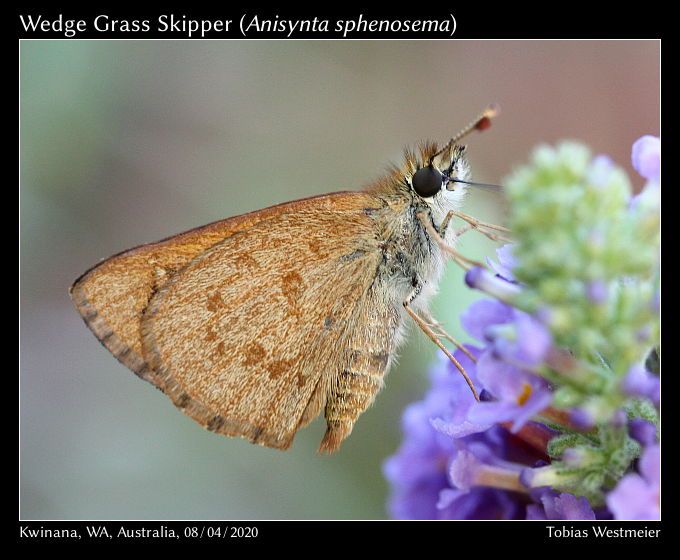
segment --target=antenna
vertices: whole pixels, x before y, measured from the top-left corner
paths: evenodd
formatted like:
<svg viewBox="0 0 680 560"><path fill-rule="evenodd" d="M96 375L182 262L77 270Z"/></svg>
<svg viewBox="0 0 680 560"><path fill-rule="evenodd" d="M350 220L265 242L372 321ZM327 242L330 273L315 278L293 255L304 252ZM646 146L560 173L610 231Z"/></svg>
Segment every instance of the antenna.
<svg viewBox="0 0 680 560"><path fill-rule="evenodd" d="M446 145L430 158L429 165L431 165L434 159L449 149L454 144L474 130L483 131L491 125L491 119L499 114L501 108L496 104L491 104L473 121L452 138L449 141Z"/></svg>

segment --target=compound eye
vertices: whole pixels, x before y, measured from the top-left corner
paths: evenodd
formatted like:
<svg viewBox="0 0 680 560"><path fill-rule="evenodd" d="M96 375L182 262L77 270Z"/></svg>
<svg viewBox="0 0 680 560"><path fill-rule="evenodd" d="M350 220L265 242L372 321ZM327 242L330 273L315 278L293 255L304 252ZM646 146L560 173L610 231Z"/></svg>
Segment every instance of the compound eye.
<svg viewBox="0 0 680 560"><path fill-rule="evenodd" d="M441 190L443 179L442 173L431 165L418 170L412 177L412 185L417 194L424 198L428 198L433 196Z"/></svg>

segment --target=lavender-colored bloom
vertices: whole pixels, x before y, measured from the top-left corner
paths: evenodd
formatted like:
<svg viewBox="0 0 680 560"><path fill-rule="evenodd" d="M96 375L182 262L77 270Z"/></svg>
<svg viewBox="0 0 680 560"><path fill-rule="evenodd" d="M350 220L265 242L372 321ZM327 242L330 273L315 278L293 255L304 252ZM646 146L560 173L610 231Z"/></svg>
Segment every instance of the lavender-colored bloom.
<svg viewBox="0 0 680 560"><path fill-rule="evenodd" d="M563 493L559 494L553 490L546 488L542 488L531 491L538 504L527 505L527 519L534 520L595 520L596 516L587 499L583 497L577 498L571 494Z"/></svg>
<svg viewBox="0 0 680 560"><path fill-rule="evenodd" d="M512 307L496 300L482 299L474 302L462 313L460 318L462 326L467 332L478 340L487 343L488 339L485 332L487 328L493 325L505 324L511 322L514 316Z"/></svg>
<svg viewBox="0 0 680 560"><path fill-rule="evenodd" d="M477 486L487 486L525 492L525 488L520 484L519 477L525 465L513 463L497 457L491 448L483 442L473 441L458 452L449 469L449 476L453 486L459 489L468 491Z"/></svg>
<svg viewBox="0 0 680 560"><path fill-rule="evenodd" d="M660 445L653 445L646 448L638 463L639 474L635 473L628 474L621 479L616 487L607 496L607 505L617 520L653 520L660 519Z"/></svg>
<svg viewBox="0 0 680 560"><path fill-rule="evenodd" d="M526 313L519 311L504 303L494 300L483 299L475 302L461 315L461 324L467 332L479 340L487 342L491 342L493 351L497 356L514 363L532 367L543 361L546 354L552 346L552 337L548 329L540 322Z"/></svg>
<svg viewBox="0 0 680 560"><path fill-rule="evenodd" d="M449 488L447 473L448 464L457 451L455 440L434 429L431 423L432 418L448 418L455 410L455 405L460 404L467 399L474 400L463 378L451 363L441 358L430 371L431 388L422 400L409 405L404 412L402 419L403 441L397 453L388 459L383 466L384 475L390 483L392 490L388 506L393 519L450 519L453 511L437 509L441 489Z"/></svg>
<svg viewBox="0 0 680 560"><path fill-rule="evenodd" d="M601 518L634 519L659 519L660 454L655 423L641 418L628 419L625 409L651 419L655 412L649 402L638 400L632 408L625 403L629 395L659 403L660 380L639 363L616 381L615 374L591 366L589 328L600 328L600 323L588 325L589 308L607 304L613 294L609 276L581 262L581 276L546 278L551 272L536 275L537 286L518 282L512 244L498 249L496 260L487 259L490 269L480 266L468 270L465 283L494 299L475 302L461 317L461 323L482 348L468 346L476 359L470 360L460 350L455 354L478 390L481 402L476 402L456 368L442 356L431 372L431 388L423 400L408 407L403 416L404 439L398 452L385 463L384 472L391 485L390 510L393 517L405 519L550 519L591 520ZM660 139L646 135L632 146L633 167L648 181L641 193L630 200L626 218L645 242L634 251L641 265L654 257L643 250L652 246L660 201ZM529 239L522 237L523 227L515 227L523 252L561 251L567 258L572 247L576 259L599 255L607 257L614 239L609 221L593 213L591 222L568 224L545 222L549 227ZM564 165L585 180L589 198L596 202L600 191L612 208L628 181L606 155L591 159L585 148L569 146L554 154L547 149L536 159L537 169ZM603 355L627 359L617 339L645 348L657 333L656 325L636 322L625 336L611 336L613 352L603 351ZM513 201L528 217L534 198L519 188ZM572 188L558 177L546 186L555 186L556 203ZM558 432L532 420L542 412L553 426L566 429L561 439L552 439ZM572 349L558 348L553 344L572 346L565 332L578 334L582 328L584 336ZM613 316L612 332L617 332L628 316L624 313ZM549 297L561 291L579 302L561 303ZM658 291L649 302L638 302L659 311ZM550 408L554 394L546 379L554 381L557 409ZM606 494L614 475L620 478L615 489ZM603 506L594 511L584 494ZM533 310L531 315L515 309L514 305ZM621 470L632 462L633 469L624 476ZM549 462L548 449L561 460ZM637 460L632 459L641 447L645 453ZM543 245L522 244L526 241L544 241ZM541 182L541 170L530 172ZM633 444L627 434L641 444Z"/></svg>
<svg viewBox="0 0 680 560"><path fill-rule="evenodd" d="M448 469L450 487L441 490L437 506L441 511L446 511L447 518L454 519L519 519L523 517L524 500L517 498L521 495L505 489L524 491L518 480L522 465L512 463L501 458L509 452L509 444L506 432L496 426L483 433L458 440L457 444L459 448Z"/></svg>
<svg viewBox="0 0 680 560"><path fill-rule="evenodd" d="M465 520L483 520L487 519L510 520L523 518L524 506L512 493L492 488L476 487L468 492L449 488L442 490L438 504L440 512L440 519Z"/></svg>
<svg viewBox="0 0 680 560"><path fill-rule="evenodd" d="M657 442L657 427L653 422L640 418L633 418L629 424L629 435L644 446L650 446Z"/></svg>
<svg viewBox="0 0 680 560"><path fill-rule="evenodd" d="M512 254L513 244L506 244L496 250L498 261L498 263L487 257L487 262L491 268L495 271L498 276L509 282L517 282L512 270L516 264L516 261Z"/></svg>
<svg viewBox="0 0 680 560"><path fill-rule="evenodd" d="M591 412L584 408L574 408L570 410L570 420L573 426L578 429L585 430L591 429L595 424L595 420Z"/></svg>
<svg viewBox="0 0 680 560"><path fill-rule="evenodd" d="M661 157L661 140L657 137L646 135L637 140L633 146L631 157L633 166L641 176L647 179L647 183L641 192L631 198L630 209L635 209L647 205L654 207L658 206L660 199L660 179Z"/></svg>
<svg viewBox="0 0 680 560"><path fill-rule="evenodd" d="M586 289L586 293L588 298L592 303L599 304L603 303L607 300L608 292L608 284L601 280L593 280L587 284Z"/></svg>
<svg viewBox="0 0 680 560"><path fill-rule="evenodd" d="M661 142L660 138L649 135L645 135L637 140L633 145L631 157L633 166L641 176L650 181L658 182L660 178L661 154Z"/></svg>
<svg viewBox="0 0 680 560"><path fill-rule="evenodd" d="M522 292L518 284L504 280L498 276L493 275L482 267L476 266L467 271L465 278L466 284L470 287L484 292L502 301L511 301Z"/></svg>
<svg viewBox="0 0 680 560"><path fill-rule="evenodd" d="M492 394L496 397L497 401L475 403L468 412L468 420L474 423L497 422L513 421L512 432L516 432L533 416L551 404L552 396L547 384L542 378L519 369L515 366L496 359L491 352L485 352L479 359L477 365L477 375L482 385Z"/></svg>
<svg viewBox="0 0 680 560"><path fill-rule="evenodd" d="M441 368L448 371L450 375L457 379L457 392L451 391L448 406L441 414L431 419L431 424L434 429L447 436L454 438L460 438L471 434L485 431L493 425L492 423L472 423L467 418L468 409L476 402L459 372L441 352L439 358ZM465 370L475 386L481 387L476 375L476 365L463 351L459 350L454 353L454 356ZM469 345L465 348L477 359L482 353L481 349Z"/></svg>
<svg viewBox="0 0 680 560"><path fill-rule="evenodd" d="M587 180L596 187L604 187L611 176L611 173L614 166L612 159L606 155L598 155L593 159L587 172Z"/></svg>
<svg viewBox="0 0 680 560"><path fill-rule="evenodd" d="M513 316L515 328L514 336L509 338L503 337L496 337L493 341L493 349L496 356L514 364L529 367L542 363L552 345L552 336L547 328L537 320L526 313L513 309Z"/></svg>
<svg viewBox="0 0 680 560"><path fill-rule="evenodd" d="M650 399L653 403L658 405L660 401L660 378L648 372L643 364L636 364L628 371L622 383L622 387L623 391L630 395L644 397Z"/></svg>
<svg viewBox="0 0 680 560"><path fill-rule="evenodd" d="M519 519L524 517L524 501L518 500L514 493L501 489L482 486L464 489L453 486L450 479L450 466L462 448L470 448L481 454L480 448L487 450L486 461L500 463L507 452L508 434L504 429L494 426L480 433L481 428L471 429L465 418L457 412L457 408L466 409L474 400L465 381L454 366L443 357L430 371L431 388L422 401L408 405L402 419L404 437L399 450L384 463L383 471L392 489L388 504L391 517L400 519ZM479 384L470 360L460 351L455 355L465 367L475 384ZM449 431L457 432L458 440L445 434ZM461 437L463 429L474 433ZM497 456L498 460L490 461L490 454ZM471 348L473 355L479 353L479 349ZM478 442L485 444L479 448Z"/></svg>

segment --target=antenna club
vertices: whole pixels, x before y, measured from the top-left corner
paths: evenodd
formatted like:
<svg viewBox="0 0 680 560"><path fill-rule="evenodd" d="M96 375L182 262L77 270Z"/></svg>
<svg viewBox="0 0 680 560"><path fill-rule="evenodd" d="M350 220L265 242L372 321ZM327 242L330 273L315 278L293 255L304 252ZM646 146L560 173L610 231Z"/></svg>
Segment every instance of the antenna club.
<svg viewBox="0 0 680 560"><path fill-rule="evenodd" d="M491 104L480 116L477 122L475 123L474 128L479 131L483 131L491 126L491 119L497 116L500 112L500 106L496 104Z"/></svg>
<svg viewBox="0 0 680 560"><path fill-rule="evenodd" d="M488 116L484 116L477 122L474 128L479 131L483 131L491 126L491 120Z"/></svg>
<svg viewBox="0 0 680 560"><path fill-rule="evenodd" d="M495 103L492 103L486 110L483 115L489 118L493 118L499 115L501 111L501 109L499 105Z"/></svg>
<svg viewBox="0 0 680 560"><path fill-rule="evenodd" d="M457 134L457 135L450 139L448 143L436 153L429 158L429 165L431 165L435 158L448 150L457 142L474 130L482 131L489 127L491 123L491 118L495 117L500 111L500 107L496 104L491 104L471 123Z"/></svg>

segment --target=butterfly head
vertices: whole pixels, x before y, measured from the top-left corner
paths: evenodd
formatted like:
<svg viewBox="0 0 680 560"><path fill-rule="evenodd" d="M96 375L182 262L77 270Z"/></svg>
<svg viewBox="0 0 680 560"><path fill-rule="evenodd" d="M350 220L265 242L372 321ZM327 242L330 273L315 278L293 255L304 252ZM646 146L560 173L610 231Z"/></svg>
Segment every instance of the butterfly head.
<svg viewBox="0 0 680 560"><path fill-rule="evenodd" d="M429 204L459 207L466 191L467 184L459 181L467 181L470 174L469 166L465 156L466 146L455 144L448 146L441 153L436 144L427 144L421 147L421 156L417 162L407 156L407 170L405 178L411 189L413 196L423 200Z"/></svg>

